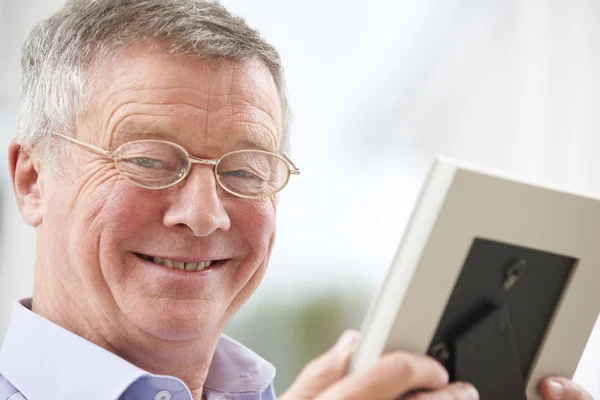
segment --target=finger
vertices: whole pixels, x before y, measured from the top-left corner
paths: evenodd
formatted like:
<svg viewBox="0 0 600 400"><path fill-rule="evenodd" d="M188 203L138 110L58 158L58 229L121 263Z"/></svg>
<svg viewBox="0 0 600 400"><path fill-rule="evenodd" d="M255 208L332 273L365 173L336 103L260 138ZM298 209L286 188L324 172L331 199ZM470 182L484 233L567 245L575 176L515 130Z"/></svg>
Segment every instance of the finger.
<svg viewBox="0 0 600 400"><path fill-rule="evenodd" d="M560 377L554 377L550 378L547 378L542 381L539 388L541 394L544 400L593 400L592 396L588 393L579 385L569 379Z"/></svg>
<svg viewBox="0 0 600 400"><path fill-rule="evenodd" d="M283 395L279 397L279 400L287 400L314 399L317 395L335 382L341 379L346 373L350 359L358 338L358 332L352 330L348 330L343 333L334 347L319 357L307 364L293 383Z"/></svg>
<svg viewBox="0 0 600 400"><path fill-rule="evenodd" d="M365 370L348 375L319 395L315 400L348 399L367 399L374 400L383 399L387 400L396 398L412 390L419 389L425 389L432 390L441 388L448 383L448 374L444 367L429 356L400 352L386 354L374 364Z"/></svg>
<svg viewBox="0 0 600 400"><path fill-rule="evenodd" d="M473 385L462 382L455 382L439 390L420 393L403 398L405 400L475 400L479 400L479 393Z"/></svg>

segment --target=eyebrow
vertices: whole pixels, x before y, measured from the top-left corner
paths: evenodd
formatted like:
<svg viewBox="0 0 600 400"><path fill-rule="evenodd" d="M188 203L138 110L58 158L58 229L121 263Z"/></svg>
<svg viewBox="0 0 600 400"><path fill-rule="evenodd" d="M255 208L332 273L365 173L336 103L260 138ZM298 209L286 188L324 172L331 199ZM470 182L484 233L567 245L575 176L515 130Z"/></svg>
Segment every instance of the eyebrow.
<svg viewBox="0 0 600 400"><path fill-rule="evenodd" d="M277 149L274 149L262 142L257 142L251 141L247 139L243 139L239 141L237 141L235 146L236 148L245 149L249 149L260 150L270 152L277 153Z"/></svg>
<svg viewBox="0 0 600 400"><path fill-rule="evenodd" d="M113 144L117 146L130 141L135 140L155 139L175 142L176 136L168 133L162 129L156 128L143 124L128 122L114 130Z"/></svg>
<svg viewBox="0 0 600 400"><path fill-rule="evenodd" d="M127 142L135 140L163 140L179 144L187 149L187 147L177 141L177 136L169 133L162 129L156 128L143 124L130 122L119 127L114 131L116 135L114 137L113 146L117 147ZM234 145L228 151L247 149L260 150L274 153L278 153L277 147L267 143L267 141L253 141L245 138L234 142Z"/></svg>

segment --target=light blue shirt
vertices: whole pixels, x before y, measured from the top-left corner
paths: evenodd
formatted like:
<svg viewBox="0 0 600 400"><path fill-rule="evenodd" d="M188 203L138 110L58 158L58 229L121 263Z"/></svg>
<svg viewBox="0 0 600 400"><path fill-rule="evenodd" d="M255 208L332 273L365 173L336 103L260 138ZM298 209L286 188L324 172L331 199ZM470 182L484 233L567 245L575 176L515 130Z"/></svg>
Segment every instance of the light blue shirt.
<svg viewBox="0 0 600 400"><path fill-rule="evenodd" d="M175 377L150 374L110 352L51 322L31 311L31 299L16 303L0 355L0 400L192 400L190 391L182 381ZM204 386L204 395L207 400L276 400L273 384L275 373L274 366L234 340L223 335L219 341Z"/></svg>

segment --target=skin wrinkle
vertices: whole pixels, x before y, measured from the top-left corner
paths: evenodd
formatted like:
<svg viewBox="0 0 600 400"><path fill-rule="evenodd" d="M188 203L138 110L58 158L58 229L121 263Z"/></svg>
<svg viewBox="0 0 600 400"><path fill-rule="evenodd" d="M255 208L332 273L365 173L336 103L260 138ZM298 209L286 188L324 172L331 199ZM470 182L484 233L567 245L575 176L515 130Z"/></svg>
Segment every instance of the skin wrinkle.
<svg viewBox="0 0 600 400"><path fill-rule="evenodd" d="M270 116L267 110L262 107L257 106L256 102L251 102L247 100L240 100L246 103L255 109L262 111L267 117L271 117ZM152 89L136 89L134 90L130 89L124 93L129 93L133 91L142 92L149 92L154 90ZM172 90L178 90L182 87L180 86L176 87L173 87L161 89L165 94ZM262 89L257 89L263 95L262 98L269 100L269 98ZM113 117L113 114L117 112L119 108L115 108L113 112L106 121L111 121ZM235 96L235 93L231 94L216 96L212 95L215 97ZM149 104L162 105L166 105L162 103L159 102L155 103L147 103ZM122 106L131 103L126 101L119 105ZM255 61L256 67L260 66L260 63ZM183 89L193 92L193 89L187 88ZM103 127L104 131L108 131L108 127ZM183 102L181 104L188 104L184 102ZM236 72L233 70L232 74ZM237 70L238 68L234 68ZM95 86L99 86L98 84ZM207 106L207 110L209 109ZM276 126L280 124L276 124ZM96 90L96 88L93 89Z"/></svg>
<svg viewBox="0 0 600 400"><path fill-rule="evenodd" d="M148 139L150 135L158 136L162 140L170 141L178 144L179 139L177 135L178 130L169 129L173 132L169 132L166 128L160 128L160 124L169 125L173 125L163 121L168 120L168 117L158 117L152 114L136 113L134 114L129 114L117 123L113 131L112 140L113 138L117 144L111 144L115 149L120 145L129 141L141 139ZM137 121L142 117L154 118L156 119L148 123ZM134 122L128 121L134 117ZM120 126L125 124L125 127ZM202 130L198 129L199 133Z"/></svg>
<svg viewBox="0 0 600 400"><path fill-rule="evenodd" d="M254 109L263 112L265 117L271 118L269 111L255 102L249 101L242 98L236 99L235 100L241 103L248 105ZM236 94L218 95L220 94L212 94L211 97L219 98L223 98L236 97ZM150 92L155 91L152 89L133 89L128 92ZM164 88L159 91L163 93L166 93L172 90L180 90L180 88ZM167 103L159 102L144 102L145 104L154 105L168 105ZM192 107L196 107L193 103L189 103L182 101L178 101L177 104L187 105ZM124 102L118 105L120 106L135 103L135 101L130 101L128 102ZM216 111L220 109L217 108L210 111ZM205 95L200 97L209 97ZM109 117L113 117L110 114ZM190 91L193 89L189 89Z"/></svg>
<svg viewBox="0 0 600 400"><path fill-rule="evenodd" d="M157 118L156 114L146 113L141 113L140 112L133 114L126 114L115 122L113 123L109 123L110 128L108 129L110 141L109 139L110 148L116 148L113 143L113 139L114 140L120 137L114 133L119 132L119 125L125 121L128 118L144 116L152 117ZM171 106L176 107L180 104L168 104L170 105L163 104L158 105L162 108ZM118 114L116 110L113 114L114 115ZM131 102L127 105L136 104ZM148 103L140 103L146 105L147 107ZM117 111L121 111L123 107L122 107ZM193 121L197 118L192 118ZM158 124L158 121L154 122Z"/></svg>
<svg viewBox="0 0 600 400"><path fill-rule="evenodd" d="M80 167L70 173L70 177L73 179L74 187L77 193L81 193L91 189L99 187L104 183L112 178L121 178L116 171L112 170L113 162L107 158L98 154L79 148L74 144L72 144L73 148L74 157L79 158L79 162L76 164ZM98 185L93 186L94 181L92 178L99 175L102 172L110 172L110 175L104 176ZM71 199L73 202L69 204L69 207L74 208L77 197L76 196ZM96 168L87 170L82 168L81 166L93 166L99 164ZM89 153L86 155L83 153Z"/></svg>
<svg viewBox="0 0 600 400"><path fill-rule="evenodd" d="M241 99L239 99L240 103L242 103L252 107L253 110L257 110L262 112L266 116L270 118L268 111L261 107L257 104L256 103ZM271 128L269 128L270 131L274 130Z"/></svg>
<svg viewBox="0 0 600 400"><path fill-rule="evenodd" d="M204 110L206 115L205 120L204 128L204 132L209 132L210 122L210 115L209 111L210 111L212 86L214 84L214 80L211 80L208 84L208 90L206 98L206 110ZM205 146L206 144L205 142L201 142L200 144ZM221 109L221 107L218 108ZM205 139L206 141L206 136Z"/></svg>
<svg viewBox="0 0 600 400"><path fill-rule="evenodd" d="M176 138L176 134L171 134L161 129L153 130L151 126L161 123L161 121L152 121L146 129L142 128L143 123L135 124L140 127L137 132L133 130L126 132L119 128L120 125L126 123L125 120L134 116L148 116L157 117L150 114L136 114L129 115L119 122L113 131L115 133L112 137L111 143L107 148L115 150L120 145L131 140L144 139L154 139L153 135L161 135L160 140L167 140L179 144ZM247 148L255 148L277 153L277 147L274 140L269 140L269 145L256 145L257 142L273 137L267 125L263 123L255 123L250 120L236 121L235 124L246 125L246 130L251 128L253 132L246 132L246 134L253 133L256 138L251 141L254 144ZM247 147L235 144L234 141L228 142L230 149L246 149ZM133 135L136 133L141 134L148 133L149 137L137 136L131 138L123 137L127 135ZM231 135L223 133L223 136L229 137L231 136L236 137L235 132ZM191 155L200 157L202 155L195 154L187 148ZM215 151L219 156L225 153L225 151ZM270 135L264 135L264 131L268 131ZM242 132L242 129L237 130ZM245 142L249 142L247 139Z"/></svg>
<svg viewBox="0 0 600 400"><path fill-rule="evenodd" d="M169 141L181 145L176 135L169 132L166 129L152 128L162 121L153 121L149 126L143 127L144 123L135 122L132 127L126 128L116 128L114 137L115 137L113 148L115 148L124 143L135 140L148 139L155 139ZM209 153L218 153L218 150L214 148L209 148ZM191 140L197 147L200 144L193 138ZM128 116L119 123L119 127L128 118L131 116ZM199 156L199 155L190 152L190 155ZM138 117L143 114L134 114Z"/></svg>
<svg viewBox="0 0 600 400"><path fill-rule="evenodd" d="M265 114L269 115L268 111L263 109L260 105L260 104L249 103L249 105L260 110L265 112ZM260 88L258 88L257 91L261 93L262 97L268 99L266 100L270 100L270 99L267 93ZM278 104L271 104L273 103L269 104L270 107L275 108L279 106ZM241 100L244 101L246 100Z"/></svg>
<svg viewBox="0 0 600 400"><path fill-rule="evenodd" d="M78 323L84 323L83 327L77 324L73 324L66 319L60 318L61 312L52 304L49 305L54 309L54 315L58 315L58 323L62 326L70 330L78 335L83 336L85 332L93 328L93 326L86 317L86 312L82 309L82 304L73 296L73 292L69 288L65 286L65 281L61 279L56 279L56 284L62 288L64 293L71 299L71 303L75 306L78 312L81 317L78 321ZM96 335L90 338L91 341L98 345L113 351L114 349L110 343L102 338L100 335ZM85 283L77 273L74 277L83 285L85 285ZM87 226L92 226L91 223ZM95 213L94 216L99 214Z"/></svg>
<svg viewBox="0 0 600 400"><path fill-rule="evenodd" d="M258 126L264 129L259 129L257 129L258 136L263 137L272 137L276 136L271 127L264 123L260 122L259 123L248 120L243 119L241 120L237 120L233 123L237 125L241 125ZM126 119L135 116L144 116L157 117L152 114L139 113L133 115L129 114L124 117L113 124L108 124L113 126L110 130L111 134L110 136L111 140L108 149L115 149L119 146L114 145L113 140L119 138L119 136L113 134L116 132L120 132L120 125L125 122ZM277 152L276 146L265 147L265 150L268 150L272 152ZM261 135L262 130L268 131L269 135ZM168 106L178 106L178 104L169 104ZM233 112L232 117L236 117L238 115ZM208 125L208 116L205 120ZM159 121L155 121L154 123L159 123ZM122 144L121 141L117 143ZM124 142L128 140L123 140ZM175 142L175 140L170 140ZM148 103L144 103L145 105Z"/></svg>
<svg viewBox="0 0 600 400"><path fill-rule="evenodd" d="M255 288L248 294L248 298L252 294L253 294L257 287L260 282L264 276L270 259L271 253L267 253L262 261L261 265L248 280L246 284L250 282L256 281L256 285L251 285L249 286ZM275 233L273 233L270 239L269 246L271 249L275 240ZM223 330L228 321L223 318L221 324ZM271 201L273 207L277 206L276 205L272 196L269 200ZM245 288L249 285L244 285L243 288Z"/></svg>
<svg viewBox="0 0 600 400"><path fill-rule="evenodd" d="M119 112L122 108L133 103L134 102L125 100L117 107L113 110L107 119L109 127L110 126L115 114ZM253 110L259 109L262 113L268 114L267 110L263 107L256 107L256 102L243 99L241 99L242 104L252 105ZM155 94L156 90L152 89L142 89L130 90L125 91L126 94L135 93L144 93L147 95L149 91L151 94ZM225 97L232 98L239 102L238 98L240 93L231 93L226 95L216 95L212 94L212 97ZM176 87L168 87L160 91L160 95L166 97L166 94L181 87L180 85ZM267 99L271 104L273 103L269 97L264 95L265 91L259 88L258 92L262 94L261 99ZM148 102L146 99L145 104L153 105L169 106L163 102ZM264 127L268 130L271 135L276 136L275 130L263 124ZM240 108L238 103L232 110L232 116L236 116L235 108ZM104 126L105 131L112 132L116 129ZM280 124L274 122L272 118L268 118L271 123L272 120L274 128L280 125ZM198 96L194 94L192 98L201 98L207 96ZM184 90L186 93L193 90L186 87ZM206 116L206 127L209 124L208 115ZM232 74L236 72L241 68L236 67L232 73ZM207 105L206 110L211 110ZM206 100L210 103L210 98ZM185 102L181 104L189 104ZM100 87L100 84L95 85ZM177 100L181 102L181 99ZM193 104L191 108L194 108ZM233 79L235 79L234 75Z"/></svg>
<svg viewBox="0 0 600 400"><path fill-rule="evenodd" d="M236 122L240 124L245 124L249 126L255 126L260 128L264 128L266 130L270 132L273 132L269 129L270 128L263 123L261 123L253 122L249 120L241 120ZM271 149L270 151L276 153L278 149ZM257 129L257 131L261 132L261 129Z"/></svg>
<svg viewBox="0 0 600 400"><path fill-rule="evenodd" d="M111 122L117 113L123 108L129 105L142 104L158 106L168 106L170 105L162 102L141 102L132 100L119 103L107 117L104 124L102 126L102 132L112 132L116 129L111 129ZM130 90L127 92L150 92L156 90L148 89L139 89L135 90ZM196 108L193 103L179 102L172 105L184 105ZM147 115L152 115L151 113Z"/></svg>
<svg viewBox="0 0 600 400"><path fill-rule="evenodd" d="M110 181L125 180L118 173L114 168L114 163L106 157L106 161L102 160L97 160L103 164L97 166L95 170L91 170L86 174L81 176L80 180L82 185L80 191L82 192L87 191L91 191L99 188L103 185ZM103 172L107 175L100 176ZM99 180L94 180L93 178L97 179Z"/></svg>

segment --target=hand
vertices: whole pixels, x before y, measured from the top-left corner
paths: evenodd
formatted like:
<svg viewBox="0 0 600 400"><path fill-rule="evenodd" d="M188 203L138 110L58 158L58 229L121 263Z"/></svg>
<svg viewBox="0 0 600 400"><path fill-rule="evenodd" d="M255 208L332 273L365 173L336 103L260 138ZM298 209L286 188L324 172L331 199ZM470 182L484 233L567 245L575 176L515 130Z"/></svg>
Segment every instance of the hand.
<svg viewBox="0 0 600 400"><path fill-rule="evenodd" d="M542 381L539 390L545 400L593 400L592 396L585 391L581 386L566 378L552 377L553 378L548 378Z"/></svg>
<svg viewBox="0 0 600 400"><path fill-rule="evenodd" d="M278 399L283 400L348 400L353 399L394 400L415 390L424 389L428 391L408 395L405 399L416 400L461 400L478 400L479 396L475 388L467 383L456 383L448 385L448 374L444 367L429 356L400 352L388 353L364 371L346 375L347 370L352 353L356 344L358 335L356 331L346 331L340 338L334 347L305 366L301 373L287 391Z"/></svg>

